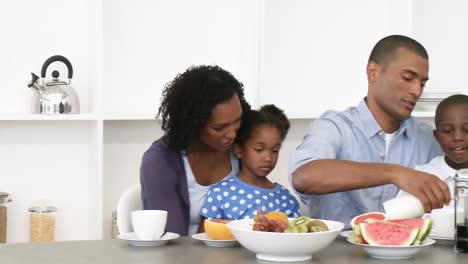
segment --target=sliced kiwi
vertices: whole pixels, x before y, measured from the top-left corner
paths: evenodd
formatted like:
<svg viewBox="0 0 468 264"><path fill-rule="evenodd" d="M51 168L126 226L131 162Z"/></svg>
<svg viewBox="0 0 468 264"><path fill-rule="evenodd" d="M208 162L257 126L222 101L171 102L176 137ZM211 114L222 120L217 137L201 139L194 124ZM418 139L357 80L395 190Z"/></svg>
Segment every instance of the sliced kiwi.
<svg viewBox="0 0 468 264"><path fill-rule="evenodd" d="M318 232L327 231L329 230L327 225L322 221L317 219L315 219L310 221L310 225L309 228L310 232Z"/></svg>

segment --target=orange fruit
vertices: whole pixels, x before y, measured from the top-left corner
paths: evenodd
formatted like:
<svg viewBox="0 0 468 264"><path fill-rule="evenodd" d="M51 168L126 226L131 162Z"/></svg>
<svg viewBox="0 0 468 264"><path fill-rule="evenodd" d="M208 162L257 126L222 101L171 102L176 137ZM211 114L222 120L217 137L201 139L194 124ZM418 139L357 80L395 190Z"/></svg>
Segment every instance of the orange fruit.
<svg viewBox="0 0 468 264"><path fill-rule="evenodd" d="M278 220L282 221L287 224L289 223L289 221L288 217L285 213L278 211L271 211L273 212L265 213L264 216L269 220Z"/></svg>
<svg viewBox="0 0 468 264"><path fill-rule="evenodd" d="M227 226L226 223L230 222L232 220L218 219L206 219L204 222L204 228L206 233L209 238L216 240L230 240L235 239L234 237Z"/></svg>

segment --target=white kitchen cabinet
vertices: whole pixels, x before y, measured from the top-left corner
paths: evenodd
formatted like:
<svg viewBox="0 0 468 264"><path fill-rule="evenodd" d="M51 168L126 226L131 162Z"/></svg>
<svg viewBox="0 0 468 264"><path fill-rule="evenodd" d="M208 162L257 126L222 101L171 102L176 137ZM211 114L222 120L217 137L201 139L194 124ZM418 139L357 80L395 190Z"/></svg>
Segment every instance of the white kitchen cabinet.
<svg viewBox="0 0 468 264"><path fill-rule="evenodd" d="M456 92L468 94L468 86L464 79L468 71L467 63L468 59L468 34L465 33L468 22L467 9L468 11L468 2L461 0L452 0L443 2L435 0L414 0L412 11L413 22L412 25L412 32L415 38L423 42L429 53L430 61L430 78L425 90L428 93L437 93Z"/></svg>
<svg viewBox="0 0 468 264"><path fill-rule="evenodd" d="M259 102L260 104L274 103L284 107L290 117L315 117L328 109L343 110L348 106L357 104L367 93L366 65L371 50L376 41L384 36L396 33L410 35L411 16L410 1L404 0L395 0L375 1L371 0L349 1L334 0L330 1L316 1L298 0L292 1L272 0L266 2L264 12L264 27Z"/></svg>
<svg viewBox="0 0 468 264"><path fill-rule="evenodd" d="M287 154L299 144L310 120L329 108L340 109L357 103L366 92L365 64L372 45L382 36L393 33L421 36L421 41L428 46L439 66L431 66L431 73L435 81L447 77L455 62L461 73L464 68L462 61L443 57L439 50L451 46L433 34L441 34L447 39L446 32L441 29L432 34L427 28L437 25L426 16L442 9L454 15L467 10L466 4L454 1L458 5L438 5L434 0L424 9L416 9L423 1L398 0L394 1L358 1L252 0L230 1L208 0L177 0L173 1L129 0L19 0L14 2L0 1L0 72L2 76L0 114L0 191L10 192L14 201L9 206L8 242L24 242L29 240L28 206L35 200L45 198L57 206L57 240L110 238L111 213L115 208L119 195L129 186L139 181L140 157L153 141L163 135L159 125L154 119L164 84L191 65L218 64L231 72L244 83L247 99L255 107L267 103L274 103L285 109L292 121L291 131L284 144L278 166L271 177L287 186ZM56 116L32 114L32 91L26 88L31 72L39 73L43 62L49 57L57 54L67 56L74 68L73 86L81 99L81 114ZM443 22L462 33L464 19ZM467 43L463 35L450 35L450 42ZM451 78L450 87L463 89L460 78ZM433 112L415 112L416 116L431 117ZM466 55L462 46L457 46L462 57ZM53 63L51 69L62 66ZM453 49L450 54L459 54Z"/></svg>

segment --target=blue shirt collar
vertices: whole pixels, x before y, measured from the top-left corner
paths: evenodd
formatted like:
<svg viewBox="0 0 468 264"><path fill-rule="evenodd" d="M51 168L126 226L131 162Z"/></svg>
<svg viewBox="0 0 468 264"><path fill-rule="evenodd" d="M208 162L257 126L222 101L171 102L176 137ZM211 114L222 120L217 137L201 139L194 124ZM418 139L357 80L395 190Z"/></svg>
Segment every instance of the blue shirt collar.
<svg viewBox="0 0 468 264"><path fill-rule="evenodd" d="M370 111L364 97L356 108L362 123L363 129L366 134L370 138L382 131L382 129L379 125ZM402 134L408 137L412 137L412 136L407 128L409 124L408 119L413 118L411 117L402 121L401 121L399 130L395 136Z"/></svg>

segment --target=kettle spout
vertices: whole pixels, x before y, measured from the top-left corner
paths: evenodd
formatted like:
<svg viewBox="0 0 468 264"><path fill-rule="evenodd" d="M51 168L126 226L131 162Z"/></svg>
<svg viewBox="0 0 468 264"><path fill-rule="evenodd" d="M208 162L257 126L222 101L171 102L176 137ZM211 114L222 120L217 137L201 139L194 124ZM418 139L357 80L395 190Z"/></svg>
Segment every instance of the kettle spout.
<svg viewBox="0 0 468 264"><path fill-rule="evenodd" d="M39 77L33 73L31 73L32 77L31 81L27 84L28 87L35 90L37 93L41 94L43 90L44 86L40 85L38 81Z"/></svg>

